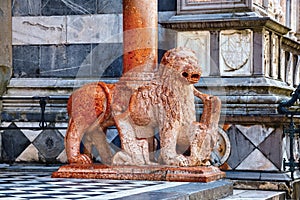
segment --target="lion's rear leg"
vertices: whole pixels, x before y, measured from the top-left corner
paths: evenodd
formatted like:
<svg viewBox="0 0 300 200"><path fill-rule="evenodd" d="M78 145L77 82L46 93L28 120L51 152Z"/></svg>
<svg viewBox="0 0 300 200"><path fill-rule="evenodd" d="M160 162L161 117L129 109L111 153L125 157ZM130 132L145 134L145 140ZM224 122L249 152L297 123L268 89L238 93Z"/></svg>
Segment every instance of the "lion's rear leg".
<svg viewBox="0 0 300 200"><path fill-rule="evenodd" d="M84 132L84 127L76 124L72 117L71 119L70 117L67 133L65 139L65 147L68 160L68 161L71 165L72 163L85 164L91 164L92 162L91 158L88 155L80 153L80 145Z"/></svg>
<svg viewBox="0 0 300 200"><path fill-rule="evenodd" d="M101 162L104 164L110 165L113 157L110 147L106 139L106 130L103 130L103 128L99 126L98 127L92 130L85 133L84 140L84 145L86 148L89 154L91 154L92 149L93 145L97 150L101 158Z"/></svg>

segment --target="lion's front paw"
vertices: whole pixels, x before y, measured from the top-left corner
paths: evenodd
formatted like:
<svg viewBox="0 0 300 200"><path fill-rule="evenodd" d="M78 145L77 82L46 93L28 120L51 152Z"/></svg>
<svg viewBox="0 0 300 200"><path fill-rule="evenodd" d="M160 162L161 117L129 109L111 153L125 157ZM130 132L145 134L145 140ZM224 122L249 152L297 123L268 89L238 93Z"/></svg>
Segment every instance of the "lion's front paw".
<svg viewBox="0 0 300 200"><path fill-rule="evenodd" d="M81 164L92 164L92 160L91 159L88 155L84 154L80 154L77 156L75 156L69 159L69 163L72 164L72 163Z"/></svg>
<svg viewBox="0 0 300 200"><path fill-rule="evenodd" d="M179 155L175 157L175 160L177 160L179 166L183 167L188 166L189 166L189 162L187 158L186 157L182 155Z"/></svg>
<svg viewBox="0 0 300 200"><path fill-rule="evenodd" d="M164 159L165 164L173 166L180 166L182 167L189 166L189 160L183 155L179 154L174 157L169 158L171 157L167 158L169 159Z"/></svg>

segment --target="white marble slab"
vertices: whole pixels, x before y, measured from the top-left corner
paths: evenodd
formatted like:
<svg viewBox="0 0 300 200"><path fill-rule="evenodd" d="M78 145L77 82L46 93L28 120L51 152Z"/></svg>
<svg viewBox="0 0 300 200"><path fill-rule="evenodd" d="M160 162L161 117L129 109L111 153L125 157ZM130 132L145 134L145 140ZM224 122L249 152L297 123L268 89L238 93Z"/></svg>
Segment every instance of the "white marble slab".
<svg viewBox="0 0 300 200"><path fill-rule="evenodd" d="M13 45L29 45L50 44L62 44L66 43L66 16L52 16L48 17L44 16L40 16L36 17L12 17L12 27Z"/></svg>
<svg viewBox="0 0 300 200"><path fill-rule="evenodd" d="M67 43L75 44L78 43L118 43L122 42L122 16L118 14L104 14L100 15L71 15L67 16Z"/></svg>
<svg viewBox="0 0 300 200"><path fill-rule="evenodd" d="M187 47L195 51L197 57L199 61L199 63L202 69L202 76L209 76L210 70L210 35L209 31L190 31L188 32L178 32L177 39L177 46Z"/></svg>
<svg viewBox="0 0 300 200"><path fill-rule="evenodd" d="M224 30L226 31L221 31L220 36L220 72L222 76L247 76L251 75L252 71L253 41L253 36L252 31L248 30Z"/></svg>
<svg viewBox="0 0 300 200"><path fill-rule="evenodd" d="M122 14L101 14L99 15L78 15L56 16L46 16L24 17L13 17L12 21L13 37L13 45L36 45L59 44L78 44L101 43L121 43L123 39L122 20Z"/></svg>
<svg viewBox="0 0 300 200"><path fill-rule="evenodd" d="M268 159L257 149L255 149L247 158L243 160L241 164L235 169L238 170L253 170L270 171L276 171L278 170L276 166Z"/></svg>

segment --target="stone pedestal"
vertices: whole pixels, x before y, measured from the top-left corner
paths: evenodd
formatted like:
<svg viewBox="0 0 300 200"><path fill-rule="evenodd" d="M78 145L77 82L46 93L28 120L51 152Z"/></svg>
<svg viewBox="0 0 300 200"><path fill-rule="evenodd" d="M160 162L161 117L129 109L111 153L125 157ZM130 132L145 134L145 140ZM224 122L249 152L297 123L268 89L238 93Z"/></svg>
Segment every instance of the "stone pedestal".
<svg viewBox="0 0 300 200"><path fill-rule="evenodd" d="M60 167L56 173L55 171L52 175L53 178L78 178L101 179L106 179L129 180L137 180L160 181L169 181L192 182L209 182L213 181L218 180L225 177L225 173L220 170L219 168L211 166L207 167L184 167L162 166L109 166L98 164L94 164L90 165L68 165Z"/></svg>

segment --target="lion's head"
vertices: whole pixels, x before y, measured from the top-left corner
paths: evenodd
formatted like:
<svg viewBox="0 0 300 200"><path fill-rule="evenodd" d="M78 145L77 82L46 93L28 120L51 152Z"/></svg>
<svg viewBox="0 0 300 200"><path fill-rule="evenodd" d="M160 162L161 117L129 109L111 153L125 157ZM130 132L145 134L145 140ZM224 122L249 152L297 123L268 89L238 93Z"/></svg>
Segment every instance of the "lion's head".
<svg viewBox="0 0 300 200"><path fill-rule="evenodd" d="M175 70L180 73L180 78L185 82L189 84L194 84L198 82L200 78L202 72L200 67L198 63L198 59L193 51L187 48L181 47L177 48L175 48L170 50L165 53L161 61L161 65L165 66L167 68Z"/></svg>

